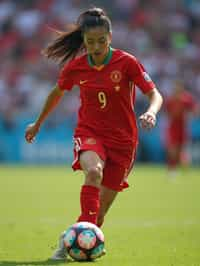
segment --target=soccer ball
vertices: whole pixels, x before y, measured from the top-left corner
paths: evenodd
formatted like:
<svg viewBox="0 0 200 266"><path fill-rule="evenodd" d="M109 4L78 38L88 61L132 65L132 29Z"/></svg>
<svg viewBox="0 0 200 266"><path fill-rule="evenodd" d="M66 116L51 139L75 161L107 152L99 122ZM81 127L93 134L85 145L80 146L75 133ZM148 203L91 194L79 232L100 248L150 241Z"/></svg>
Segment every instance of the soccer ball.
<svg viewBox="0 0 200 266"><path fill-rule="evenodd" d="M95 225L91 223L87 222L79 222L74 224L68 229L67 229L64 235L64 244L67 249L69 254L74 260L81 261L89 261L94 260L99 257L100 257L105 254L104 245L104 235L102 231Z"/></svg>

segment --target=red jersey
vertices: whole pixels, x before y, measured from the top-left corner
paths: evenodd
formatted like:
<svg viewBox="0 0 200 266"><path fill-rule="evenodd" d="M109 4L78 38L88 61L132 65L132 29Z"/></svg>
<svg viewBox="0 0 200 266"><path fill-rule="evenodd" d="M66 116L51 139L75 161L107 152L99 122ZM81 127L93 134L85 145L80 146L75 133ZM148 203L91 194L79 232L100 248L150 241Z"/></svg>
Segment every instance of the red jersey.
<svg viewBox="0 0 200 266"><path fill-rule="evenodd" d="M195 101L192 96L189 92L183 91L179 96L175 98L173 96L166 100L166 104L165 104L168 115L169 124L168 129L168 137L175 141L179 141L180 143L184 142L186 137L187 137L187 125L186 125L188 113L192 111L196 108L196 104Z"/></svg>
<svg viewBox="0 0 200 266"><path fill-rule="evenodd" d="M58 85L61 90L71 90L74 84L80 86L80 94L81 104L78 117L78 123L75 132L75 136L90 136L91 133L104 139L104 144L110 147L114 145L132 144L136 144L138 140L136 118L134 113L135 85L140 88L143 93L147 93L155 87L155 86L145 71L143 66L139 63L135 57L121 50L116 50L111 48L102 66L98 67L92 63L92 58L86 54L72 60L64 66L59 76Z"/></svg>

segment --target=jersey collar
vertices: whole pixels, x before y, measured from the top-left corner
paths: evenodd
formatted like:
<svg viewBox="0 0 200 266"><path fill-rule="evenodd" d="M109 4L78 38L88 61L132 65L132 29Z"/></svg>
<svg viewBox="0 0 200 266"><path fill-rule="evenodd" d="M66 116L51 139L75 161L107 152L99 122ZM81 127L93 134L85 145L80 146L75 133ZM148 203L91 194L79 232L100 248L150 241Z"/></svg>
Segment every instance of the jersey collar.
<svg viewBox="0 0 200 266"><path fill-rule="evenodd" d="M102 64L103 65L98 66L97 67L92 59L92 56L88 54L88 55L87 57L89 66L94 68L98 70L100 70L106 65L109 63L112 57L113 51L113 49L110 45L109 50L109 51Z"/></svg>

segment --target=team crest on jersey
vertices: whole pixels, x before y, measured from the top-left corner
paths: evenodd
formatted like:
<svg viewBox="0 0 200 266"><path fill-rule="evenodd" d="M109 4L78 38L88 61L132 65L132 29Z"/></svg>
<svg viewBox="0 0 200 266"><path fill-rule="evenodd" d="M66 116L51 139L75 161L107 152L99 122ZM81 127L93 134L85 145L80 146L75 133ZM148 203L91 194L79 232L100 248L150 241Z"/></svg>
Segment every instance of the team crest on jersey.
<svg viewBox="0 0 200 266"><path fill-rule="evenodd" d="M85 142L87 144L92 145L96 144L96 140L93 138L87 138Z"/></svg>
<svg viewBox="0 0 200 266"><path fill-rule="evenodd" d="M115 83L119 83L121 81L122 77L122 73L120 71L116 70L115 70L111 72L110 76L111 80Z"/></svg>

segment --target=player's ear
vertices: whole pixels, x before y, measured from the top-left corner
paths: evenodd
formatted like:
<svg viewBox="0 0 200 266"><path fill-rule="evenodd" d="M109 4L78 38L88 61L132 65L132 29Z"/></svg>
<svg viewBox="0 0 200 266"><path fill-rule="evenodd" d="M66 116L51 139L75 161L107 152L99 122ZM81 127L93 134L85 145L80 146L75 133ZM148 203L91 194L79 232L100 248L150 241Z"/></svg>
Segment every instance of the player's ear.
<svg viewBox="0 0 200 266"><path fill-rule="evenodd" d="M112 32L110 32L108 33L109 45L110 45L112 41Z"/></svg>

